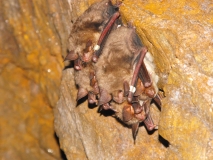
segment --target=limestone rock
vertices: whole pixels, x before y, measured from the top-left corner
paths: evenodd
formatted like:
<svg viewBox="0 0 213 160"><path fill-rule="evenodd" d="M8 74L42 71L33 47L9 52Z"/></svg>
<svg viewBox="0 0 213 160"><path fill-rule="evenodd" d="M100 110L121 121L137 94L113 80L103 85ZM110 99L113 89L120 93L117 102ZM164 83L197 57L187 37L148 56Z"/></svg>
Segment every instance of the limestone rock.
<svg viewBox="0 0 213 160"><path fill-rule="evenodd" d="M70 25L69 6L66 1L55 0L49 1L1 0L0 3L0 74L0 159L5 160L9 159L20 160L28 159L37 160L44 159L52 160L61 159L59 146L55 136L53 124L53 111L51 107L55 106L59 96L59 88L61 76L61 72L63 68L63 61L61 53L66 53L66 43Z"/></svg>

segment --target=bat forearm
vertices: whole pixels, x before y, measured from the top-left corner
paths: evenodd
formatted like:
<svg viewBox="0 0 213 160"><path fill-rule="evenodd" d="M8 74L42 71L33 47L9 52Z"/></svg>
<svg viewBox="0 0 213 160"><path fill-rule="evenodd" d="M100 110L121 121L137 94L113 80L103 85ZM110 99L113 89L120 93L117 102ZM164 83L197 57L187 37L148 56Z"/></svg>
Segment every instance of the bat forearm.
<svg viewBox="0 0 213 160"><path fill-rule="evenodd" d="M147 51L147 48L146 47L142 47L141 51L140 49L141 54L140 52L140 57L135 67L135 68L131 82L130 89L128 97L128 102L132 103L130 102L132 102L132 98L134 93L136 89L135 90L135 85L137 81L138 76L140 68L141 68L141 64L142 64L144 58Z"/></svg>

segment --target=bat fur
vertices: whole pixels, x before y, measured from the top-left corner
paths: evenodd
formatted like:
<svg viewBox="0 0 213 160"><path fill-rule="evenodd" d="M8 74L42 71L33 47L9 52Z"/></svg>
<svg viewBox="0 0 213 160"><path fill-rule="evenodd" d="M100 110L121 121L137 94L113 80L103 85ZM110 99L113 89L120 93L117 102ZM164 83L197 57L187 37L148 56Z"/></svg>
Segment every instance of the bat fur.
<svg viewBox="0 0 213 160"><path fill-rule="evenodd" d="M77 100L81 99L89 93L94 94L95 91L97 94L97 85L95 77L91 77L91 73L93 73L94 67L91 61L94 51L94 46L96 45L103 30L110 18L118 9L118 7L112 5L111 0L104 0L94 4L89 7L76 21L73 26L68 42L68 50L69 52L65 60L76 60L74 65L75 69L75 81L79 89L78 91ZM93 102L90 98L89 102L93 103L97 102L94 100ZM90 95L89 97L93 97L94 99L94 95ZM93 85L90 81L94 81Z"/></svg>
<svg viewBox="0 0 213 160"><path fill-rule="evenodd" d="M136 91L134 97L135 102L129 103L127 100L125 90L125 84L129 85L133 76L134 72L135 66L137 62L140 50L143 46L133 27L128 27L122 26L112 31L107 40L104 47L101 55L98 61L95 65L95 70L98 84L101 91L98 105L103 105L103 109L110 109L114 111L116 116L125 123L132 126L132 130L134 138L135 138L139 125L139 123L143 121L149 131L156 127L153 122L149 114L149 109L152 98L155 97L158 92L157 81L158 83L158 77L155 72L155 66L153 63L153 58L149 52L145 55L144 60L145 65L148 72L151 80L151 84L149 87L145 87L140 79L137 80ZM138 107L133 107L133 104Z"/></svg>

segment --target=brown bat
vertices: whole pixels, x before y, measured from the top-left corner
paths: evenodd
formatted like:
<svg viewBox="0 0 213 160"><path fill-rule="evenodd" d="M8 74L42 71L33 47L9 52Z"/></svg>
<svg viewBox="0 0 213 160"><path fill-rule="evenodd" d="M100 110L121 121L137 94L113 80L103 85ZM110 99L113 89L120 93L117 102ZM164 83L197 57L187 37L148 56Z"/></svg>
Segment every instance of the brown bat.
<svg viewBox="0 0 213 160"><path fill-rule="evenodd" d="M157 85L158 77L155 73L154 69L153 60L149 52L146 56L147 48L143 47L141 42L135 31L135 30L132 26L126 27L122 26L112 31L107 40L104 48L100 57L95 65L96 77L97 78L100 90L100 95L98 104L103 106L101 107L106 110L109 109L115 111L116 116L120 119L125 123L132 126L132 131L134 139L137 133L140 122L144 122L145 125L148 130L152 130L156 128L149 113L151 100L157 96L158 90ZM160 103L160 100L156 102Z"/></svg>
<svg viewBox="0 0 213 160"><path fill-rule="evenodd" d="M93 55L94 50L98 50L96 44L101 45L102 42L105 38L108 32L112 27L114 23L119 16L120 15L118 11L118 6L113 6L110 0L103 0L103 1L96 3L95 3L88 8L76 21L73 25L70 35L68 43L68 50L69 52L65 59L66 60L75 60L79 58L79 59L84 62L90 62ZM101 37L101 35L103 31L103 35ZM75 64L79 64L78 62Z"/></svg>
<svg viewBox="0 0 213 160"><path fill-rule="evenodd" d="M138 61L143 59L147 50L145 47L143 47L138 36L137 35L135 29L132 27L126 27L122 26L112 31L107 40L105 46L99 59L95 66L96 75L100 89L99 105L104 105L109 102L113 99L116 103L120 103L124 102L123 95L127 94L131 88L135 86L137 78L137 73L134 72L139 72L139 68L136 68L140 62Z"/></svg>
<svg viewBox="0 0 213 160"><path fill-rule="evenodd" d="M126 124L132 127L132 131L133 137L135 140L138 131L139 125L142 122L144 122L145 125L148 130L151 130L156 129L157 125L154 124L149 112L150 105L151 99L150 99L141 105L139 103L131 104L126 101L125 102L121 104L116 104L118 103L113 102L110 104L112 109L115 111L115 116L125 123ZM133 105L138 105L141 107L141 111L139 113L135 113Z"/></svg>
<svg viewBox="0 0 213 160"><path fill-rule="evenodd" d="M79 89L77 96L77 100L78 100L84 97L89 93L88 98L90 103L96 103L96 95L99 91L96 78L94 72L93 65L91 61L94 51L99 49L103 47L103 43L107 37L112 28L117 26L116 24L121 22L116 20L119 18L118 6L113 6L110 0L104 0L94 4L87 9L76 21L73 26L69 39L69 43L68 48L69 52L65 59L66 60L74 60L75 76L75 81Z"/></svg>

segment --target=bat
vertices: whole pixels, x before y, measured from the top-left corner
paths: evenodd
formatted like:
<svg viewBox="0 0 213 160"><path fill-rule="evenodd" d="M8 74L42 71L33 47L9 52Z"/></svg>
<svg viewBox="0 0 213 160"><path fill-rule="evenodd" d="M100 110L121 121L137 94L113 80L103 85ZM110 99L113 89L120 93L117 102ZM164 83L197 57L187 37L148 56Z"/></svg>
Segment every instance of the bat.
<svg viewBox="0 0 213 160"><path fill-rule="evenodd" d="M128 27L122 26L112 31L107 40L103 49L100 57L95 65L95 70L96 76L100 90L100 96L98 100L98 104L105 110L112 109L115 113L116 117L132 127L132 131L134 139L136 137L138 129L140 123L143 122L148 130L152 130L157 128L153 121L149 112L150 108L151 100L157 97L156 100L159 104L161 100L157 98L158 89L157 85L158 77L155 72L155 67L153 63L153 59L151 55L147 50L142 44L133 26L129 25Z"/></svg>
<svg viewBox="0 0 213 160"><path fill-rule="evenodd" d="M110 0L103 0L103 1L96 3L92 5L77 19L73 26L68 42L68 53L65 59L66 60L74 61L75 75L75 82L78 87L77 101L82 98L88 95L89 103L96 103L96 95L98 94L99 90L97 85L97 81L94 72L94 67L92 61L91 61L95 50L101 49L103 47L105 40L112 29L116 27L120 22L118 19L120 15L118 11L118 6L113 6Z"/></svg>
<svg viewBox="0 0 213 160"><path fill-rule="evenodd" d="M130 26L128 27L122 26L112 31L107 40L104 47L100 57L95 65L95 71L99 86L100 90L99 105L107 104L111 99L118 103L123 103L123 94L128 94L129 90L127 90L133 86L137 77L136 73L134 75L135 69L138 63L137 63L139 58L143 60L147 49L143 47L138 36L137 36L136 32L134 28ZM132 79L133 75L135 77L133 81Z"/></svg>

